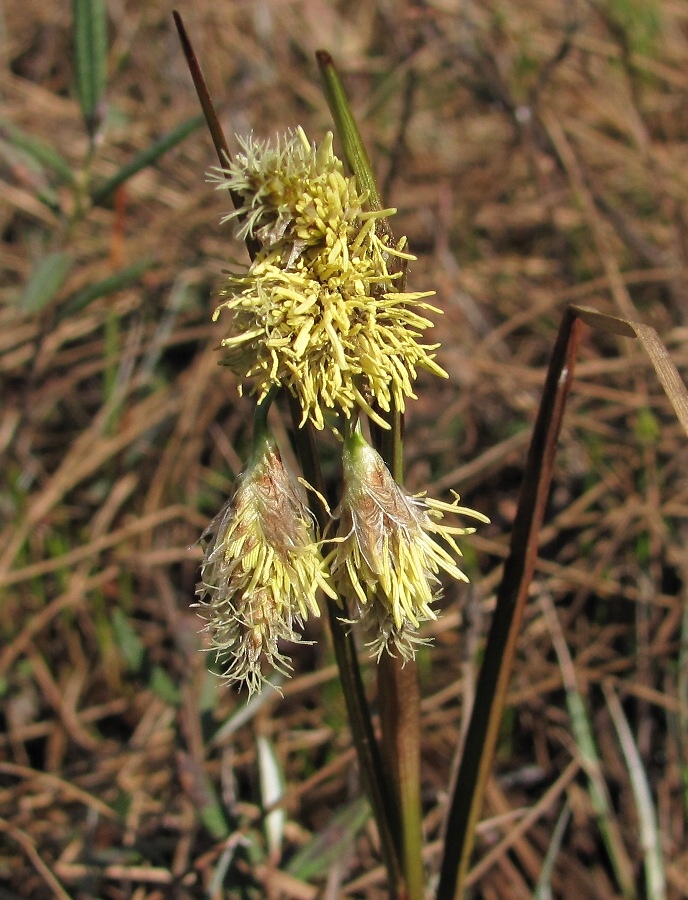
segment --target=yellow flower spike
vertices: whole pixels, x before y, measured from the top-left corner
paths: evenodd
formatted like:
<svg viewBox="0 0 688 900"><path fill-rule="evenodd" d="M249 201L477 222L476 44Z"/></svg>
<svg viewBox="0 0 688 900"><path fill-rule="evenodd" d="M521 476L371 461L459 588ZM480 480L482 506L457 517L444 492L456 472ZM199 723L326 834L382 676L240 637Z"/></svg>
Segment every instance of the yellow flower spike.
<svg viewBox="0 0 688 900"><path fill-rule="evenodd" d="M479 512L458 505L458 495L452 504L409 494L395 482L381 457L357 431L345 439L343 456L344 478L344 495L335 515L339 521L334 550L328 556L332 577L339 592L353 603L354 611L351 621L367 623L372 639L369 644L378 660L383 651L409 659L415 655L417 645L425 642L418 635L419 623L437 617L430 604L440 595L441 587L438 575L441 570L460 581L468 580L440 539L459 557L461 553L454 537L471 533L476 529L447 525L441 521L446 513L465 515L485 523L490 521Z"/></svg>
<svg viewBox="0 0 688 900"><path fill-rule="evenodd" d="M216 313L229 316L228 333L221 344L222 363L233 369L241 380L255 379L252 391L261 401L275 385L287 388L303 409L303 422L310 420L318 430L324 428L328 410L350 418L362 409L383 427L389 427L373 410L395 407L403 413L406 400L414 397L413 386L419 368L447 378L433 357L438 345L421 343L422 333L433 324L422 313L439 311L424 301L431 293L403 293L395 287L401 273L388 271L390 258L414 259L405 249L405 238L392 248L376 233L376 223L396 210L363 211L367 195L358 190L355 179L344 176L342 163L332 152L332 135L328 135L319 148L310 145L301 128L275 143L243 141L243 150L221 175L221 187L230 188L244 199L244 208L226 218L243 217L239 235L259 238L263 249L243 274L230 274Z"/></svg>
<svg viewBox="0 0 688 900"><path fill-rule="evenodd" d="M310 614L320 616L316 596L319 589L332 598L336 596L314 535L312 516L305 504L301 485L285 468L275 444L268 438L262 438L251 465L238 479L233 497L204 533L210 539L201 568L201 579L196 591L212 649L223 662L223 677L230 681L245 684L250 695L260 689L265 679L264 668L268 665L284 674L290 667L290 659L281 651L280 642L300 640L294 625L302 625Z"/></svg>
<svg viewBox="0 0 688 900"><path fill-rule="evenodd" d="M225 168L215 170L210 176L220 190L232 190L244 200L243 208L230 212L223 220L239 219L238 236L243 239L249 236L256 237L265 244L274 244L281 240L287 229L292 231L291 240L297 239L307 244L318 243L325 232L357 217L361 211L365 196L358 191L354 180L343 177L343 164L332 151L333 135L329 131L318 149L310 144L300 127L273 142L238 138L242 149Z"/></svg>

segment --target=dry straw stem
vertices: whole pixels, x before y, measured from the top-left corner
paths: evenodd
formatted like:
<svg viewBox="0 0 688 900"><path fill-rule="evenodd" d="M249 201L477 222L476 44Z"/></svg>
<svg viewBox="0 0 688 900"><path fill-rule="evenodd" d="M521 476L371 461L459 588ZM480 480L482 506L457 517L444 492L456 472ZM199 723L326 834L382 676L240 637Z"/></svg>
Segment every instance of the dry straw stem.
<svg viewBox="0 0 688 900"><path fill-rule="evenodd" d="M665 346L654 328L645 324L626 318L619 318L602 314L597 311L583 307L573 307L574 311L581 319L592 327L604 332L637 338L651 362L659 380L674 409L677 418L688 436L688 393L681 377Z"/></svg>

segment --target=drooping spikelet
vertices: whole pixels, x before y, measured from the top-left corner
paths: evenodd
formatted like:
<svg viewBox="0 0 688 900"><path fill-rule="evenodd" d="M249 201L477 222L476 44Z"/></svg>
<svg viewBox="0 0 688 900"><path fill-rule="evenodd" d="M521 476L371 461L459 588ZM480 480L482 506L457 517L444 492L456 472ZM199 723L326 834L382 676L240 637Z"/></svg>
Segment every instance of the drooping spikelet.
<svg viewBox="0 0 688 900"><path fill-rule="evenodd" d="M303 499L301 486L285 468L275 444L267 438L260 442L250 467L239 477L233 497L208 528L205 536L212 536L202 565L197 592L211 647L223 662L223 674L229 681L244 683L250 694L259 689L264 681L266 665L283 672L291 666L280 645L284 641L299 641L294 625L302 625L309 614L319 615L316 594L320 588L331 597L335 596L314 535L312 519Z"/></svg>
<svg viewBox="0 0 688 900"><path fill-rule="evenodd" d="M365 621L371 636L370 646L378 659L383 651L411 659L420 640L418 633L419 623L437 617L431 606L442 588L437 574L443 571L459 581L469 581L449 551L458 556L462 555L454 537L471 533L476 529L453 526L441 522L446 512L463 515L485 522L490 521L478 512L458 505L458 496L452 504L409 494L395 482L380 455L367 443L358 431L346 439L344 446L344 494L336 515L339 519L337 543L328 560L336 587L353 605L355 611L351 621Z"/></svg>

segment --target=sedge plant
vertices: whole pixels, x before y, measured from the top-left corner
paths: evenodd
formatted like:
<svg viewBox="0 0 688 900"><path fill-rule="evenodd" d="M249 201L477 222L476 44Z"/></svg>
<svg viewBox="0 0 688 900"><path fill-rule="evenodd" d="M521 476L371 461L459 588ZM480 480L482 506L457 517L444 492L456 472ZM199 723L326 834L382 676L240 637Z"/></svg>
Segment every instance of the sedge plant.
<svg viewBox="0 0 688 900"><path fill-rule="evenodd" d="M402 486L399 468L400 442L380 440L378 450L364 437L363 418L381 434L400 435L399 420L413 394L418 369L447 377L434 358L437 345L424 341L436 309L427 302L428 294L406 290L403 265L411 258L404 238L395 241L387 223L395 211L369 203L369 192L334 153L331 132L316 146L300 127L275 141L249 139L241 143L241 152L214 173L220 189L230 191L240 202L225 218L236 223L237 233L259 247L247 269L229 274L214 317L227 321L227 333L220 343L220 359L257 398L253 457L237 483L232 498L208 530L209 539L198 588L199 606L226 680L259 691L269 671L289 672L283 643L297 640L306 617L319 614L318 593L332 606L336 630L350 635L349 625L362 627L373 658L394 661L381 671L397 707L408 704L416 648L427 642L420 630L422 623L437 617L433 605L441 589L440 572L465 582L457 539L474 529L450 522L450 516L488 521L483 514L459 505L411 495ZM397 750L418 744L417 712L388 721L387 746L396 748L390 763L397 782L387 787L381 809L389 821L391 869L400 871L399 890L420 898L423 892L418 771L400 771ZM279 390L291 396L297 448L314 484L315 504L308 508L303 485L286 469L267 426L267 410ZM327 523L315 532L322 487L311 435L329 429L342 443L343 491L337 508L319 517ZM361 697L348 699L351 711L370 720ZM340 667L351 671L356 654L340 654ZM380 781L384 767L377 761L369 781ZM362 738L371 741L369 720Z"/></svg>
<svg viewBox="0 0 688 900"><path fill-rule="evenodd" d="M395 238L392 223L395 210L385 208L333 61L325 51L316 56L348 171L334 152L331 133L316 145L299 126L280 139L240 139L241 151L232 159L180 15L174 17L221 165L211 177L231 195L235 208L226 215L247 244L252 262L228 275L214 316L227 324L219 359L256 398L253 453L228 502L210 526L197 594L208 637L227 681L259 692L270 670L289 674L288 643L298 641L303 623L325 604L360 768L377 825L392 898L420 900L428 895L422 851L420 783L420 706L415 654L424 642L422 623L437 617L433 605L441 590L440 575L464 581L458 540L474 530L466 521L488 522L486 515L458 504L407 493L403 485L403 420L419 369L445 377L426 334L441 311L428 302L431 294L407 290L406 263L413 258L404 238ZM639 338L687 430L688 395L650 328L571 306L562 320L533 434L508 557L505 564L456 782L451 792L436 900L464 897L475 832L494 755L516 645L533 571L563 413L572 381L578 344L584 324ZM289 472L268 427L267 411L279 392L288 398L302 476ZM327 506L318 450L318 433L330 430L341 443L343 486L335 508ZM377 742L363 689L353 634L359 628L377 665L382 740Z"/></svg>

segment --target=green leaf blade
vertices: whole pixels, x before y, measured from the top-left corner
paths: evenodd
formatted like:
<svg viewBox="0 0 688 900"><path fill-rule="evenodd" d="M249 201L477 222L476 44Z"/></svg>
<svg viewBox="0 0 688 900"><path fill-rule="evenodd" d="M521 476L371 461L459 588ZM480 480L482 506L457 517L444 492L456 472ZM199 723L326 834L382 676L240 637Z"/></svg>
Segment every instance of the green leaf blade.
<svg viewBox="0 0 688 900"><path fill-rule="evenodd" d="M98 121L97 109L105 89L107 64L107 26L105 0L73 0L73 31L74 37L76 90L79 99L86 128L91 136L96 132Z"/></svg>
<svg viewBox="0 0 688 900"><path fill-rule="evenodd" d="M0 117L0 138L4 138L8 144L23 152L43 169L51 169L61 182L69 184L74 183L74 175L70 166L66 159L59 154L53 147L36 137L25 132L4 117Z"/></svg>
<svg viewBox="0 0 688 900"><path fill-rule="evenodd" d="M185 121L135 156L128 164L124 166L113 176L95 190L92 195L92 202L96 205L106 202L116 189L123 184L142 169L154 163L167 152L182 142L188 135L201 126L204 122L203 116L199 114Z"/></svg>
<svg viewBox="0 0 688 900"><path fill-rule="evenodd" d="M61 308L58 315L60 321L80 312L95 300L113 293L136 283L144 273L156 265L155 259L144 258L131 264L103 279L82 288L70 297Z"/></svg>
<svg viewBox="0 0 688 900"><path fill-rule="evenodd" d="M72 256L65 251L59 251L47 255L40 260L31 274L19 299L18 304L21 310L27 314L35 314L43 311L55 297L66 280L73 263Z"/></svg>

